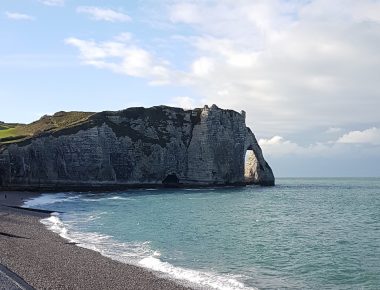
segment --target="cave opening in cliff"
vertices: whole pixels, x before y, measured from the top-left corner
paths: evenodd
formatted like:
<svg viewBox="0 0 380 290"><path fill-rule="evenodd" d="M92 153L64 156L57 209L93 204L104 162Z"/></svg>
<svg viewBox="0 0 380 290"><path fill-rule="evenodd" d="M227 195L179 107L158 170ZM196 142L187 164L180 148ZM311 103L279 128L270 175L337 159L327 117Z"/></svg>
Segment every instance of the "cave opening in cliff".
<svg viewBox="0 0 380 290"><path fill-rule="evenodd" d="M257 168L258 164L256 156L251 146L246 150L245 154L244 165L245 163L244 170L244 176L245 182L249 184L254 183L257 178Z"/></svg>
<svg viewBox="0 0 380 290"><path fill-rule="evenodd" d="M163 184L168 185L179 184L179 179L176 174L170 174L168 175L167 175L165 179L162 182Z"/></svg>

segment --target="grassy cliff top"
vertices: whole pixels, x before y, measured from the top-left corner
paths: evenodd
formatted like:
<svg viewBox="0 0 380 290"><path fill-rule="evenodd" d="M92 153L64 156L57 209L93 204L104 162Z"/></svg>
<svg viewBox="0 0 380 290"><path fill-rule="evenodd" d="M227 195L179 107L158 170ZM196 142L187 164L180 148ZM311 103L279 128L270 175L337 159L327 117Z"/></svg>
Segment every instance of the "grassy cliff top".
<svg viewBox="0 0 380 290"><path fill-rule="evenodd" d="M170 122L182 127L185 114L190 114L190 119L187 121L194 125L200 121L201 108L196 108L192 110L186 110L179 108L164 106L155 106L150 108L138 107L129 108L119 111L106 111L97 113L91 112L80 112L76 111L72 112L58 112L51 116L47 114L31 124L12 124L0 122L0 145L8 145L14 143L24 144L29 143L32 139L48 135L57 136L74 134L81 130L84 130L106 124L114 131L117 136L128 136L132 138L143 138L142 133L137 131L133 128L133 122L129 121L140 119L145 121L148 125L161 127L160 123ZM231 115L240 113L230 110L222 110L227 114ZM164 139L166 133L163 128L158 128ZM215 106L210 108L221 110Z"/></svg>
<svg viewBox="0 0 380 290"><path fill-rule="evenodd" d="M66 128L80 124L86 122L90 116L95 113L89 112L58 112L51 116L46 115L42 117L38 120L32 123L28 124L14 124L4 123L0 122L0 144L7 144L16 142L21 141L40 134L47 132L54 132Z"/></svg>
<svg viewBox="0 0 380 290"><path fill-rule="evenodd" d="M54 136L74 134L80 130L98 126L105 123L113 127L113 130L122 135L127 133L131 134L124 125L118 125L109 120L113 116L119 116L134 119L143 118L147 116L152 120L164 120L166 116L164 110L170 109L169 110L180 114L185 111L179 108L175 108L164 106L156 106L150 108L136 107L118 111L106 111L97 113L91 112L80 112L76 111L72 112L58 112L51 116L49 115L45 115L35 122L28 124L12 124L0 122L0 145L7 145L27 141L39 136L50 134ZM123 132L127 130L128 132Z"/></svg>

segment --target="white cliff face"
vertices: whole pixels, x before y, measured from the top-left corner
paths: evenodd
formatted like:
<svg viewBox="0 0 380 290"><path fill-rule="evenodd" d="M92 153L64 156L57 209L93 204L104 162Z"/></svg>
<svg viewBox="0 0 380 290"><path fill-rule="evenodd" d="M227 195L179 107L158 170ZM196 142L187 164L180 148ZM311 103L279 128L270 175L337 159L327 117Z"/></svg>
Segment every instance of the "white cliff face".
<svg viewBox="0 0 380 290"><path fill-rule="evenodd" d="M146 109L142 108L132 108L117 112L104 112L93 115L87 123L34 137L28 140L8 145L2 145L0 149L0 188L9 189L35 188L58 189L129 186L160 185L164 183L187 185L215 185L242 184L246 182L245 171L249 171L248 182L264 185L274 185L274 177L271 169L264 159L260 148L253 133L245 126L245 115L229 110L223 110L214 106L185 111L181 109L161 106ZM245 169L245 150L252 150L252 165Z"/></svg>

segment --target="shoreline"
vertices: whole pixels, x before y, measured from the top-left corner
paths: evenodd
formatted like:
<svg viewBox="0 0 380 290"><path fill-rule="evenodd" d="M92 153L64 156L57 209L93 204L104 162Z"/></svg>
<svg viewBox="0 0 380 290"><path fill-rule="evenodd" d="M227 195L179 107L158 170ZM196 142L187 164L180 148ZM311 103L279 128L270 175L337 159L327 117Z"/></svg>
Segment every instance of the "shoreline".
<svg viewBox="0 0 380 290"><path fill-rule="evenodd" d="M189 287L181 285L175 281L160 277L153 272L144 268L119 262L106 257L95 251L76 246L45 227L39 220L52 216L45 212L25 210L17 207L22 205L26 199L36 197L40 194L28 192L0 192L0 263L20 277L27 283L36 289L159 289L178 290L193 289Z"/></svg>
<svg viewBox="0 0 380 290"><path fill-rule="evenodd" d="M113 192L129 190L140 189L173 189L212 188L235 187L244 187L250 185L259 185L259 184L244 182L239 182L235 183L226 184L194 183L189 183L167 184L152 183L130 184L84 184L62 185L57 184L53 185L40 185L32 186L34 185L16 186L0 186L0 194L4 192L31 193L37 193L42 192L47 193L70 192Z"/></svg>

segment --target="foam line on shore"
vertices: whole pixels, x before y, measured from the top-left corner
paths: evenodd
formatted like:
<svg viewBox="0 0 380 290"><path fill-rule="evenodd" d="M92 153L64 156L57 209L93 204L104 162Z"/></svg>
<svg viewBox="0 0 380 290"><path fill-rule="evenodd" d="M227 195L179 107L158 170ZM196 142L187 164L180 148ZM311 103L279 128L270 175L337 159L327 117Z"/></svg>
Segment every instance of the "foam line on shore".
<svg viewBox="0 0 380 290"><path fill-rule="evenodd" d="M30 208L43 205L53 204L61 202L64 202L73 201L80 197L79 196L78 194L74 195L70 195L69 193L58 193L53 195L49 193L38 196L38 198L34 198L24 201L23 207L27 207L31 207Z"/></svg>
<svg viewBox="0 0 380 290"><path fill-rule="evenodd" d="M160 255L159 251L153 251L149 245L149 241L141 243L123 243L113 240L112 236L88 232L79 232L72 229L60 219L59 214L55 213L48 217L40 221L50 230L58 234L67 240L81 247L96 251L107 257L124 263L142 267L156 272L165 278L177 280L196 288L209 289L231 290L254 289L246 286L242 283L238 281L236 276L222 275L216 273L199 271L175 266L167 262L159 260Z"/></svg>

